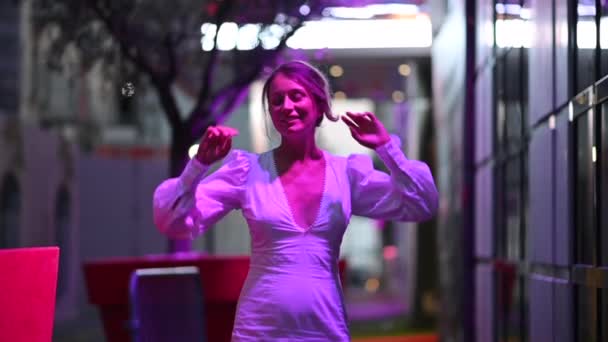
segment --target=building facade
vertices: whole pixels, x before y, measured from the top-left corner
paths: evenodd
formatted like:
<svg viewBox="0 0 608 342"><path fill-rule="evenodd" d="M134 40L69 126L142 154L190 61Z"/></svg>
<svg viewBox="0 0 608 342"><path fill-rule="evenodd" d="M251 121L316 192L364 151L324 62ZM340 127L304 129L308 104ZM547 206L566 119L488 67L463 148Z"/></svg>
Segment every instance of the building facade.
<svg viewBox="0 0 608 342"><path fill-rule="evenodd" d="M454 242L456 254L462 256L463 276L453 284L443 285L448 292L463 293L464 306L451 315L445 312L442 330L447 340L475 341L606 341L608 337L608 165L608 79L608 5L603 2L580 0L496 1L479 0L468 3L455 1L448 4L451 9L436 32L433 55L436 88L455 92L462 98L456 120L464 126L458 148L464 160L462 169L452 167L458 163L441 162L440 173L456 172L463 185L456 188L464 199L463 217L473 218L460 228L464 241ZM465 75L459 78L442 71L449 62L444 58L446 50L454 52ZM455 46L446 36L459 37L466 44ZM452 141L442 139L439 150L447 150ZM452 182L443 183L441 191L449 191ZM444 224L439 231L450 230L449 224ZM439 107L438 118L444 114ZM467 304L474 309L466 312ZM472 246L473 255L466 249Z"/></svg>

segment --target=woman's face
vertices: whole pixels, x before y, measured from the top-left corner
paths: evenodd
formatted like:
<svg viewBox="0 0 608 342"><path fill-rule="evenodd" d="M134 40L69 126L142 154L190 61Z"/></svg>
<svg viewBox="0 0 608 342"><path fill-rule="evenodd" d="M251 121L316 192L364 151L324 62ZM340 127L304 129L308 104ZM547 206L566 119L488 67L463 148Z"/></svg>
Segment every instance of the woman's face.
<svg viewBox="0 0 608 342"><path fill-rule="evenodd" d="M317 121L320 115L310 94L303 86L282 74L278 73L271 82L268 93L268 102L270 115L274 125L278 132L283 136L292 136L310 133L314 133Z"/></svg>

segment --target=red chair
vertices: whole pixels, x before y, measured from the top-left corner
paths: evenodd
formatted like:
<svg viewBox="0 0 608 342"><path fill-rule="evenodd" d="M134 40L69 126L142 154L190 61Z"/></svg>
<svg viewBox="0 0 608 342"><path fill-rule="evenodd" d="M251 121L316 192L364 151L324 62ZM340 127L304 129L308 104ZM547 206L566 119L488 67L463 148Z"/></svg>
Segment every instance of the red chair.
<svg viewBox="0 0 608 342"><path fill-rule="evenodd" d="M35 248L5 249L0 251L0 341L22 342L41 341L52 341L59 254L59 247L39 247Z"/></svg>

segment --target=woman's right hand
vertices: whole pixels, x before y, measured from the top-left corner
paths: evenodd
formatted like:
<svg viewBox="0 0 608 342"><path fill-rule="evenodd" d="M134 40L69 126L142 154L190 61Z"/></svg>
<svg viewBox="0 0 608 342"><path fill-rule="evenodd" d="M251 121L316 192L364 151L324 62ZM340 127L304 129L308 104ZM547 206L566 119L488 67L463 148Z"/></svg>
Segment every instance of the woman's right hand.
<svg viewBox="0 0 608 342"><path fill-rule="evenodd" d="M203 164L210 165L226 156L230 150L232 145L232 137L239 134L238 130L225 126L209 126L205 132L201 141L195 158Z"/></svg>

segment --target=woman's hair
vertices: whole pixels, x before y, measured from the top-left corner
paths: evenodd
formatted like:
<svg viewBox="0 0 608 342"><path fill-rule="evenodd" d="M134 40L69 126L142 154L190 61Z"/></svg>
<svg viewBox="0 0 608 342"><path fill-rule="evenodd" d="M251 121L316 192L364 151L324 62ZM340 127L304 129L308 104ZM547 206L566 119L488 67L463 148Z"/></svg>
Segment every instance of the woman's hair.
<svg viewBox="0 0 608 342"><path fill-rule="evenodd" d="M331 99L329 83L326 77L315 67L303 61L296 60L282 64L273 71L265 82L262 93L262 101L265 111L267 111L268 105L268 94L271 83L276 76L281 74L303 86L312 98L316 107L322 114L316 124L316 126L320 126L324 116L333 122L338 121L339 117L334 115L331 108Z"/></svg>

